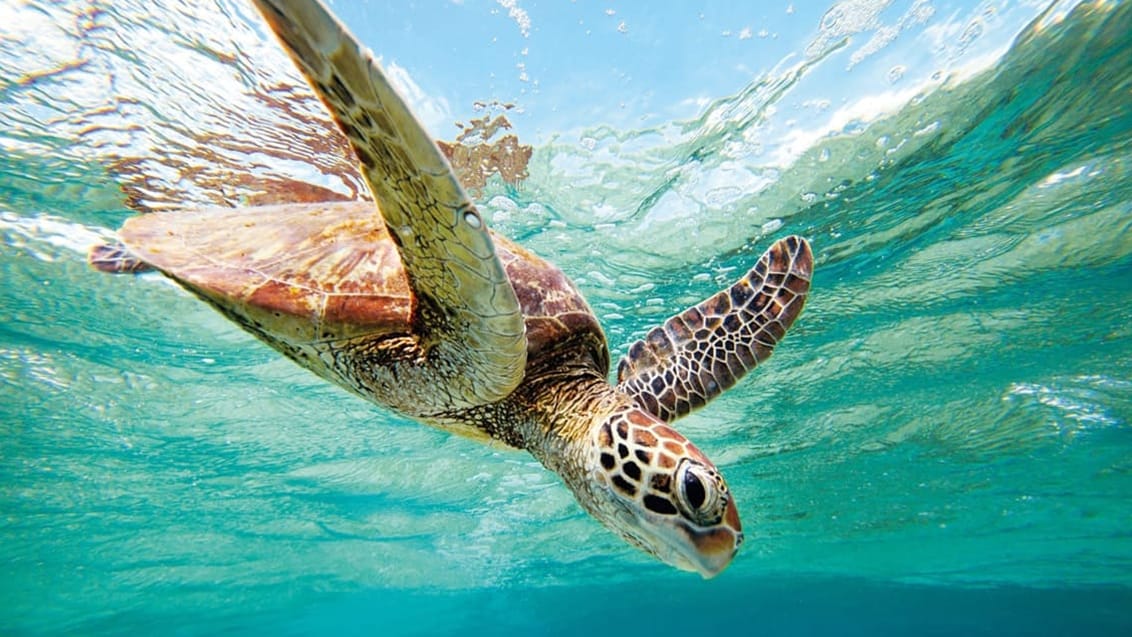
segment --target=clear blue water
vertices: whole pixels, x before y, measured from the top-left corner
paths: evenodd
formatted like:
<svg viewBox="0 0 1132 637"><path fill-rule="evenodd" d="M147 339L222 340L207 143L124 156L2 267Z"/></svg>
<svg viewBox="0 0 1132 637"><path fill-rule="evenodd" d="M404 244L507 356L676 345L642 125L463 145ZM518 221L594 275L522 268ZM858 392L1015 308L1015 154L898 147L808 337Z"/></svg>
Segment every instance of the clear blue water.
<svg viewBox="0 0 1132 637"><path fill-rule="evenodd" d="M800 232L816 245L817 273L808 310L769 363L739 387L678 425L719 463L737 496L749 539L730 569L712 582L672 570L633 550L583 514L557 479L524 454L485 447L398 419L313 378L159 277L107 277L86 267L84 250L130 215L130 202L156 207L240 201L248 174L289 177L349 194L352 183L334 174L343 159L305 151L318 142L318 109L291 87L299 81L247 6L233 2L0 3L0 634L439 634L480 631L559 635L608 630L633 633L1074 635L1132 633L1132 43L1132 6L1125 2L800 2L744 13L744 8L541 7L524 3L423 3L411 10L376 2L338 8L358 33L400 72L411 99L445 139L478 99L516 102L514 131L534 148L529 178L517 189L494 179L479 196L495 227L571 272L601 317L616 355L652 324L713 292L746 268L774 236Z"/></svg>

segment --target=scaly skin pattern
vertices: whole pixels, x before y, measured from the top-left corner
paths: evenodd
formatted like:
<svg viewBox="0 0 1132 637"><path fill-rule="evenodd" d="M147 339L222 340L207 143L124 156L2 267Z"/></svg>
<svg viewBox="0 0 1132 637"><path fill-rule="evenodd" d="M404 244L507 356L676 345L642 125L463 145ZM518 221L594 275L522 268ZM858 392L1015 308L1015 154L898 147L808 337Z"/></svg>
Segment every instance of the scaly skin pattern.
<svg viewBox="0 0 1132 637"><path fill-rule="evenodd" d="M599 324L577 289L560 270L489 231L440 154L373 60L317 0L254 0L351 142L378 205L362 202L267 206L243 210L215 209L145 215L129 220L118 234L124 246L94 249L91 263L108 272L133 272L155 267L264 341L317 374L379 404L455 433L526 449L564 480L583 508L630 543L675 566L712 577L727 566L744 538L734 500L719 470L694 445L665 423L710 400L767 357L801 310L809 287L812 256L804 241L794 236L776 243L746 276L725 291L674 317L629 350L617 388L608 383L609 353Z"/></svg>
<svg viewBox="0 0 1132 637"><path fill-rule="evenodd" d="M671 318L649 332L643 340L633 343L619 365L617 387L634 398L650 413L663 420L671 422L702 406L729 388L769 356L803 308L812 278L813 258L809 245L801 237L791 236L776 242L744 277L725 290Z"/></svg>
<svg viewBox="0 0 1132 637"><path fill-rule="evenodd" d="M560 475L584 509L631 544L676 567L713 577L727 567L744 538L738 512L725 480L712 462L692 443L671 427L640 408L630 397L611 386L595 352L579 342L567 342L528 367L527 377L514 393L502 402L468 410L451 416L489 428L499 422L507 423L502 433L509 445L526 448L548 468Z"/></svg>

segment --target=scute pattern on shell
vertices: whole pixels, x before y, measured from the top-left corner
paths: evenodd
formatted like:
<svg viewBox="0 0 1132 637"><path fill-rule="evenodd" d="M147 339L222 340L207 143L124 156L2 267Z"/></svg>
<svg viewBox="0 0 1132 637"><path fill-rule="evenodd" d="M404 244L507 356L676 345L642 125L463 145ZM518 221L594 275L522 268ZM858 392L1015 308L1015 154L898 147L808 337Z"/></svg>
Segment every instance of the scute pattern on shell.
<svg viewBox="0 0 1132 637"><path fill-rule="evenodd" d="M118 235L133 254L217 304L224 305L237 314L288 341L301 342L340 340L364 334L407 333L411 316L411 292L397 253L370 202L268 206L240 209L221 208L144 214L128 220Z"/></svg>
<svg viewBox="0 0 1132 637"><path fill-rule="evenodd" d="M495 240L503 263L524 314L528 352L528 369L538 365L539 359L552 349L574 343L574 336L585 335L589 337L586 342L592 344L587 353L593 358L594 366L608 375L609 355L604 334L599 322L581 293L567 275L555 266L502 237L496 236Z"/></svg>

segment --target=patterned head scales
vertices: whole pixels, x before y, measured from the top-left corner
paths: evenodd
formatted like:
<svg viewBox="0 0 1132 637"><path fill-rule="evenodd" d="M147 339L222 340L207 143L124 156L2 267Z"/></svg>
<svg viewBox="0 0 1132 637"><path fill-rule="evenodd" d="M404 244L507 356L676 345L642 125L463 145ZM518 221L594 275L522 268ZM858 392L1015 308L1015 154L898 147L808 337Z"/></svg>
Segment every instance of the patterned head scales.
<svg viewBox="0 0 1132 637"><path fill-rule="evenodd" d="M686 438L663 422L637 408L616 413L595 430L591 470L612 509L612 515L595 514L627 540L664 561L679 568L698 572L706 578L718 574L729 564L743 539L739 516L725 481L713 464Z"/></svg>

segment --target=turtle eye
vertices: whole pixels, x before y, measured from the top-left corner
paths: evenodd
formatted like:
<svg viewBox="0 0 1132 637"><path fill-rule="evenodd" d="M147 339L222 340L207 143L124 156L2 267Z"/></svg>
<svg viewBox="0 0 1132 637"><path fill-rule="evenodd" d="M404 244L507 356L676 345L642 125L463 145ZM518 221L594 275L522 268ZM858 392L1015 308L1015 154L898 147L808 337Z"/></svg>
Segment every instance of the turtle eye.
<svg viewBox="0 0 1132 637"><path fill-rule="evenodd" d="M684 516L700 526L711 526L719 523L722 519L726 503L726 496L723 492L718 475L713 471L685 457L681 462L677 470L677 501Z"/></svg>
<svg viewBox="0 0 1132 637"><path fill-rule="evenodd" d="M700 479L691 471L685 471L683 478L683 483L684 495L688 503L692 508L697 509L702 507L706 498L706 490Z"/></svg>

